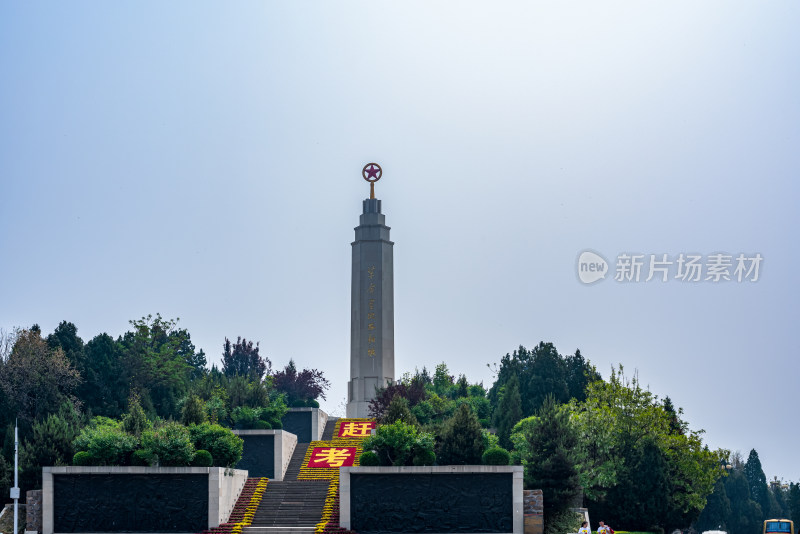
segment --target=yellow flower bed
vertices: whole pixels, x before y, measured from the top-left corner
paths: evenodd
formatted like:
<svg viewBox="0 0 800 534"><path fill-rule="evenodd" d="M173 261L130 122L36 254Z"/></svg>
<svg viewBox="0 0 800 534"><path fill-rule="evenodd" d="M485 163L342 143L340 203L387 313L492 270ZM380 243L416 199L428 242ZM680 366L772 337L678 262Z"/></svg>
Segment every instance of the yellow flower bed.
<svg viewBox="0 0 800 534"><path fill-rule="evenodd" d="M311 480L330 480L322 515L320 522L316 525L315 533L323 533L330 522L334 520L338 523L339 468L306 468L310 459L314 447L329 447L333 446L340 447L356 447L356 454L353 465L358 467L362 448L362 443L366 436L364 437L349 437L343 438L335 437L329 441L314 442L310 445L298 479ZM342 423L375 421L374 419L366 418L341 418L335 423L334 436L338 436Z"/></svg>
<svg viewBox="0 0 800 534"><path fill-rule="evenodd" d="M308 467L308 465L315 447L355 447L356 451L353 465L358 465L359 458L362 451L362 438L337 438L329 441L314 441L310 443L298 475L298 480L331 480L334 476L338 478L339 468Z"/></svg>
<svg viewBox="0 0 800 534"><path fill-rule="evenodd" d="M234 525L231 530L232 533L241 534L243 528L251 525L256 511L262 499L267 486L268 478L264 477L259 480L259 481L247 507L246 508L243 519L235 524Z"/></svg>

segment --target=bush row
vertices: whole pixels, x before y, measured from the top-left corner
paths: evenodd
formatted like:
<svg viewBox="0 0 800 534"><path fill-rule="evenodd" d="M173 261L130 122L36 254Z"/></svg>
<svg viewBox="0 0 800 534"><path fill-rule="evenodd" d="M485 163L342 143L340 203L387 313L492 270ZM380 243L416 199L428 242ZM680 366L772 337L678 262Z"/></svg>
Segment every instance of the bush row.
<svg viewBox="0 0 800 534"><path fill-rule="evenodd" d="M209 466L232 467L242 458L243 440L221 425L207 423L185 426L176 422L166 422L149 429L145 429L138 435L126 431L119 422L105 418L96 418L81 433L74 442L75 449L79 451L73 457L73 465L100 465L117 466L134 465L157 466Z"/></svg>

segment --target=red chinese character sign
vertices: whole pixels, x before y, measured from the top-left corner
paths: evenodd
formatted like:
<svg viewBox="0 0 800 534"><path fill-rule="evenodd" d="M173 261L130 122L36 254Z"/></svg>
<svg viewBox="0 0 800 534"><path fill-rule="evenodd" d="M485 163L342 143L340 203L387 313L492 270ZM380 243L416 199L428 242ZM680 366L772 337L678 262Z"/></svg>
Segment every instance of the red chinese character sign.
<svg viewBox="0 0 800 534"><path fill-rule="evenodd" d="M308 467L313 468L335 468L353 466L355 461L356 447L315 447L309 459Z"/></svg>
<svg viewBox="0 0 800 534"><path fill-rule="evenodd" d="M369 437L371 434L371 430L376 427L376 423L373 421L359 421L355 422L342 422L339 428L338 437Z"/></svg>

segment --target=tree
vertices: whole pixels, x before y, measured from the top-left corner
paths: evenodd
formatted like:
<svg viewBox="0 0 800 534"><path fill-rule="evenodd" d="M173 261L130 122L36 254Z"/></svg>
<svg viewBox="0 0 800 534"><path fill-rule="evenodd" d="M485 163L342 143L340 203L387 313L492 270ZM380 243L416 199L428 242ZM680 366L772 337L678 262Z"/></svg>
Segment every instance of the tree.
<svg viewBox="0 0 800 534"><path fill-rule="evenodd" d="M569 397L581 401L585 400L586 396L586 388L591 382L602 379L594 367L582 355L578 348L575 353L576 354L565 357L566 371L566 378Z"/></svg>
<svg viewBox="0 0 800 534"><path fill-rule="evenodd" d="M434 439L432 435L418 430L415 426L407 424L402 421L397 421L391 424L378 426L374 435L365 439L363 443L363 451L374 451L378 457L380 465L389 466L432 465L436 457L433 453Z"/></svg>
<svg viewBox="0 0 800 534"><path fill-rule="evenodd" d="M762 525L762 511L760 505L751 499L748 481L742 470L734 467L725 481L725 488L730 501L731 509L731 516L726 525L730 534L752 534L752 532L758 532Z"/></svg>
<svg viewBox="0 0 800 534"><path fill-rule="evenodd" d="M468 404L461 404L455 414L445 425L441 438L441 442L437 456L440 465L477 465L481 463L483 453L485 449L482 428L476 416Z"/></svg>
<svg viewBox="0 0 800 534"><path fill-rule="evenodd" d="M788 498L788 505L791 515L791 519L797 527L800 523L800 483L791 483L789 487Z"/></svg>
<svg viewBox="0 0 800 534"><path fill-rule="evenodd" d="M21 487L28 489L33 489L41 487L43 466L57 466L70 465L74 454L73 441L79 435L83 420L71 402L65 402L56 413L51 413L45 418L34 422L29 433L30 438L22 440L20 456L21 461Z"/></svg>
<svg viewBox="0 0 800 534"><path fill-rule="evenodd" d="M408 400L397 394L392 400L383 418L380 422L380 424L390 424L400 420L406 423L417 427L419 424L415 416L410 412Z"/></svg>
<svg viewBox="0 0 800 534"><path fill-rule="evenodd" d="M54 333L49 335L46 340L49 346L54 349L60 347L63 351L67 359L71 364L75 368L83 375L86 367L84 359L84 342L77 334L77 328L72 322L62 321L55 330Z"/></svg>
<svg viewBox="0 0 800 534"><path fill-rule="evenodd" d="M578 445L578 433L571 423L568 411L558 406L553 397L547 397L525 436L528 446L528 452L522 459L525 472L525 487L542 489L544 505L545 532L552 532L554 519L560 518L572 505L573 501L580 495L580 481L577 469L578 458L576 453Z"/></svg>
<svg viewBox="0 0 800 534"><path fill-rule="evenodd" d="M35 420L44 418L48 415L57 411L65 401L77 406L79 402L74 393L80 382L80 376L77 370L70 364L61 348L52 349L34 330L22 330L8 359L0 365L0 389L5 396L9 411L15 414L28 425L32 425Z"/></svg>
<svg viewBox="0 0 800 534"><path fill-rule="evenodd" d="M88 416L99 415L109 417L120 417L125 409L125 404L129 394L129 387L125 377L127 373L123 366L121 345L105 332L91 339L84 348L85 366L83 377L84 381L78 391L79 398L84 402L84 406Z"/></svg>
<svg viewBox="0 0 800 534"><path fill-rule="evenodd" d="M140 438L144 431L149 429L153 426L148 419L141 405L138 393L132 392L128 401L128 411L123 417L121 423L121 428L126 432L138 438Z"/></svg>
<svg viewBox="0 0 800 534"><path fill-rule="evenodd" d="M170 418L179 418L179 400L185 395L191 374L191 368L186 361L185 343L189 338L188 331L177 327L178 320L165 320L157 313L156 316L149 315L139 320L130 321L133 329L122 336L120 343L126 378L131 388L140 394L142 404L146 411L152 410L161 417Z"/></svg>
<svg viewBox="0 0 800 534"><path fill-rule="evenodd" d="M316 369L305 369L298 371L292 359L283 370L275 373L273 377L273 386L276 390L285 394L289 405L293 405L297 403L302 403L319 398L325 399L325 391L329 388L330 384L328 380L324 377L322 372Z"/></svg>
<svg viewBox="0 0 800 534"><path fill-rule="evenodd" d="M510 450L512 447L510 437L513 427L523 418L522 405L519 389L519 382L516 375L513 374L502 390L499 404L497 409L494 414L494 419L498 437L502 447Z"/></svg>
<svg viewBox="0 0 800 534"><path fill-rule="evenodd" d="M182 409L182 413L181 422L185 425L197 424L198 425L206 422L207 416L206 418L205 404L197 395L190 395L186 400Z"/></svg>
<svg viewBox="0 0 800 534"><path fill-rule="evenodd" d="M725 477L720 477L715 484L713 492L709 495L706 505L700 515L695 525L695 531L702 532L708 530L727 530L732 512L731 507L731 503L725 488Z"/></svg>
<svg viewBox="0 0 800 534"><path fill-rule="evenodd" d="M594 367L581 355L579 350L572 356L564 357L559 354L552 343L542 342L531 351L522 346L511 355L507 354L501 359L496 380L489 392L489 398L496 410L502 389L513 376L518 376L523 415L525 417L532 415L538 410L546 397L552 395L558 403L566 402L572 398L581 401L585 398L587 385L600 378Z"/></svg>
<svg viewBox="0 0 800 534"><path fill-rule="evenodd" d="M427 397L425 386L425 381L416 376L410 380L397 383L389 384L385 387L376 389L375 396L369 403L369 412L370 416L379 420L383 418L386 411L393 400L396 396L400 396L408 401L409 408L413 408Z"/></svg>
<svg viewBox="0 0 800 534"><path fill-rule="evenodd" d="M582 486L590 508L611 520L629 513L624 492L620 485L635 485L636 455L645 452L644 445L649 439L657 446L664 460L669 489L666 493L666 514L660 527L666 530L684 527L697 519L720 474L719 464L726 451L710 451L701 441L702 431L692 431L683 423L678 421L683 433L674 432L670 425L671 417L657 397L640 385L637 376L627 380L621 367L618 371L613 369L608 382L596 381L589 384L585 402L571 401L569 405L580 436L579 465ZM637 521L638 525L651 521L638 506L641 516Z"/></svg>
<svg viewBox="0 0 800 534"><path fill-rule="evenodd" d="M743 473L747 480L750 492L750 497L761 507L762 513L761 520L767 519L770 509L769 489L766 480L758 454L753 448L749 454L748 458L744 465Z"/></svg>
<svg viewBox="0 0 800 534"><path fill-rule="evenodd" d="M438 396L447 396L451 387L454 385L454 378L449 372L447 365L443 362L436 366L432 382L434 391Z"/></svg>
<svg viewBox="0 0 800 534"><path fill-rule="evenodd" d="M271 365L270 361L266 358L262 358L259 354L259 346L258 342L254 347L252 341L248 341L241 337L237 337L236 343L232 344L226 336L223 348L222 372L228 377L239 376L248 377L254 380L261 380L270 369Z"/></svg>

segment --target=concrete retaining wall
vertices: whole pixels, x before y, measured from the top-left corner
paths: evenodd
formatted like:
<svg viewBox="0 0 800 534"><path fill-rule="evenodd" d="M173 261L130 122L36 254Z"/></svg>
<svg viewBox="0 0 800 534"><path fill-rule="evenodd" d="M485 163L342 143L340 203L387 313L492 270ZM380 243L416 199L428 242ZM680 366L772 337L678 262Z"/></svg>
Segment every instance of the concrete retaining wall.
<svg viewBox="0 0 800 534"><path fill-rule="evenodd" d="M172 480L171 475L184 479L198 480L207 479L207 484L192 487L208 493L194 496L200 502L207 502L207 528L214 528L227 521L247 479L247 471L214 467L209 468L193 467L139 467L135 466L115 467L69 467L43 467L42 509L42 534L54 534L54 527L58 518L55 517L55 497L54 486L59 477L64 477L64 481L75 481L100 479L108 483L108 487L123 486L129 492L135 490L125 478L129 478L131 483L143 484L150 480L157 481ZM137 517L153 515L153 507L161 503L166 507L172 507L184 500L191 500L193 495L176 495L175 502L165 502L170 495L159 496L153 494L149 487L142 490L142 496L147 498L147 509L138 510L136 500L125 497L115 501L112 495L103 495L104 503L96 513L110 514L116 517ZM119 520L119 532L136 532ZM74 508L71 502L59 503L58 509ZM64 495L57 498L68 500L73 497L78 501L80 496ZM165 515L173 513L171 509L158 511ZM80 508L83 502L75 502L74 507ZM175 510L173 515L179 515L181 510ZM178 529L171 532L185 532Z"/></svg>
<svg viewBox="0 0 800 534"><path fill-rule="evenodd" d="M253 442L247 441L247 436L273 436L273 447L272 451L264 451L263 455L269 457L271 452L273 460L273 474L269 478L276 481L282 481L297 443L297 436L288 431L278 430L234 430L233 433L245 439L245 449L247 449ZM245 450L245 451L245 455L250 457L259 455L258 451ZM249 476L268 476L259 473L253 472Z"/></svg>
<svg viewBox="0 0 800 534"><path fill-rule="evenodd" d="M327 413L318 408L304 407L289 408L289 410L282 420L284 429L297 435L298 441L303 443L313 441L321 440L328 417Z"/></svg>
<svg viewBox="0 0 800 534"><path fill-rule="evenodd" d="M475 465L470 466L379 467L340 467L340 527L351 529L360 519L353 516L352 494L358 494L358 488L352 485L366 482L368 476L377 475L376 480L387 481L390 491L379 493L382 497L375 503L367 503L372 507L385 505L388 511L375 510L376 515L388 513L398 516L393 523L402 533L405 523L400 515L407 514L419 524L421 516L431 523L415 527L427 532L449 532L443 525L454 521L469 525L473 514L476 523L484 522L488 507L479 503L485 502L492 506L506 509L502 523L511 527L506 534L523 534L524 528L523 501L523 468L519 466L491 466ZM417 490L413 481L416 475L429 487L434 485L433 494L455 506L460 502L476 501L472 508L447 512L432 502L411 506L399 502L406 496L414 496ZM441 477L442 487L450 488L440 493L436 480ZM471 495L460 494L461 481L468 483L462 485ZM475 496L475 485L469 482L478 482L479 496ZM496 482L481 487L483 480ZM497 488L498 494L493 496L491 487ZM391 479L396 476L398 483L392 483ZM502 475L507 475L507 482L503 481ZM495 532L507 532L504 530L487 530ZM376 529L387 533L391 530Z"/></svg>

